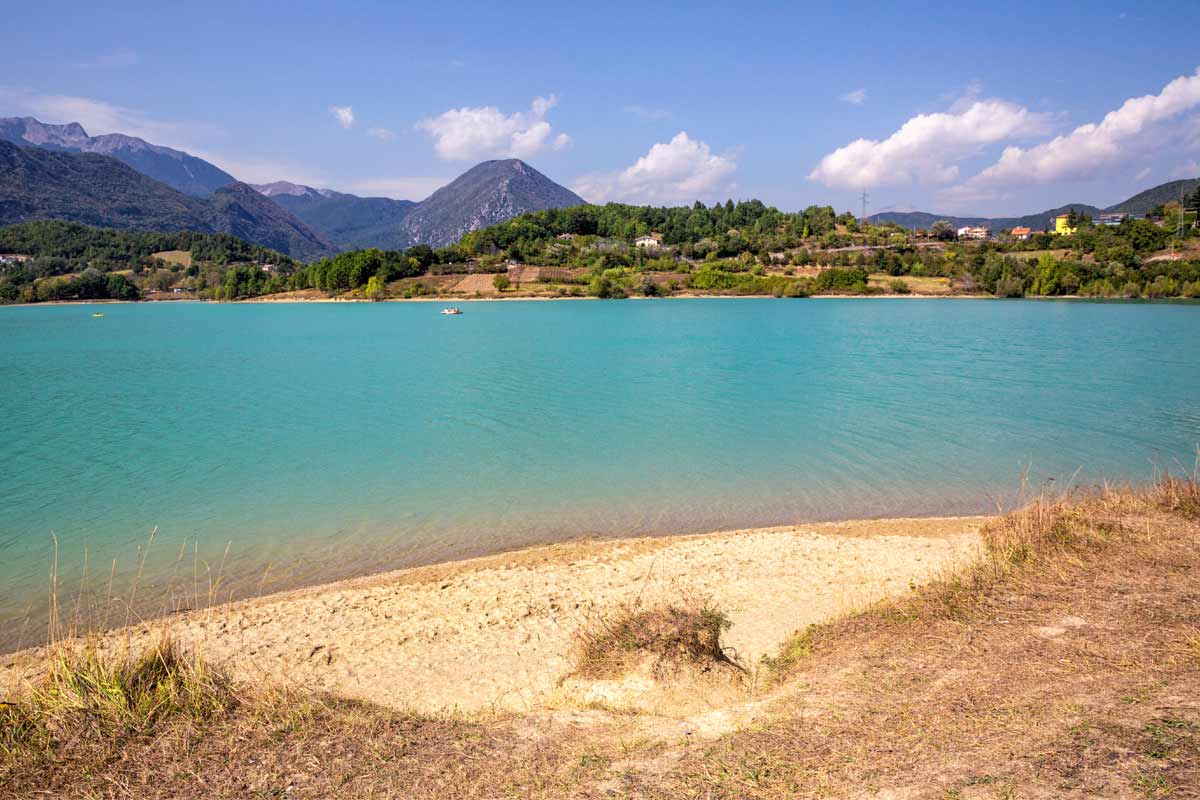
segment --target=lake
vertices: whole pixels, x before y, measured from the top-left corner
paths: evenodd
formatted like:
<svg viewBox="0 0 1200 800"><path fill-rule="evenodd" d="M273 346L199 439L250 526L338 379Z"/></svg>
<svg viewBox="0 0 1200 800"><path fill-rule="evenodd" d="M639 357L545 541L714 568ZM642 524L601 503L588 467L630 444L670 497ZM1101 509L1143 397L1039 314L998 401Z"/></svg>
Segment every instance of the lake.
<svg viewBox="0 0 1200 800"><path fill-rule="evenodd" d="M2 459L0 482L0 647L45 639L48 580L56 555L61 604L79 592L126 594L144 547L144 603L177 606L572 537L691 532L821 519L989 512L1017 501L1021 487L1151 480L1157 468L1192 473L1200 437L1200 304L901 299L677 299L673 300L466 303L462 317L443 317L437 304L145 304L0 308Z"/></svg>

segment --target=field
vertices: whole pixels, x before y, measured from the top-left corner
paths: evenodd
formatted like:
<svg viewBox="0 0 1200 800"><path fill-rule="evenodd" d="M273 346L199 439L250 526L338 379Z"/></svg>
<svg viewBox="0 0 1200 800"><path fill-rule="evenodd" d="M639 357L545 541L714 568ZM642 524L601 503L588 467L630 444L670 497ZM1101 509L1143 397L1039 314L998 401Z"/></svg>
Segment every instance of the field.
<svg viewBox="0 0 1200 800"><path fill-rule="evenodd" d="M176 264L180 266L187 267L192 266L192 255L190 251L176 250L162 251L153 253L152 257L166 262L169 264Z"/></svg>
<svg viewBox="0 0 1200 800"><path fill-rule="evenodd" d="M897 278L885 273L874 273L869 276L869 285L889 291L892 281L901 280L907 285L912 293L922 295L951 295L952 291L949 278L941 277L929 277L905 276Z"/></svg>

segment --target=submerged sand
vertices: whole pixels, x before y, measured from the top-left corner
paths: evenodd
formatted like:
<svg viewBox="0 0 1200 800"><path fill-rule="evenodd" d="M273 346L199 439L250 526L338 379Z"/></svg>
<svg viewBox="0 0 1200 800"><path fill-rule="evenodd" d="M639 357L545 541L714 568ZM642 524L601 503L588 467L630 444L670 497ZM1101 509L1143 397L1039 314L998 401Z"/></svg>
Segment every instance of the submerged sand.
<svg viewBox="0 0 1200 800"><path fill-rule="evenodd" d="M336 583L190 612L105 636L109 646L136 644L164 631L212 661L227 663L242 679L332 692L397 708L431 711L525 710L562 701L563 681L571 672L575 632L593 616L626 603L652 604L684 597L705 598L729 614L734 624L726 640L750 667L772 653L795 631L906 590L975 553L983 517L859 521L767 528L689 536L574 542ZM41 661L37 651L24 651L0 662L0 687L9 692Z"/></svg>

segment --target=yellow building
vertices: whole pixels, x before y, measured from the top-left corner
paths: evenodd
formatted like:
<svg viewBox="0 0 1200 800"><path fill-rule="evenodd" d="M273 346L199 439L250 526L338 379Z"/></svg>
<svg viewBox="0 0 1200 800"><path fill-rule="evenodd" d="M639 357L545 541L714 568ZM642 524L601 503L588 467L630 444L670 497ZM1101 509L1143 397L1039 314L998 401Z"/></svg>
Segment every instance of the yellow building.
<svg viewBox="0 0 1200 800"><path fill-rule="evenodd" d="M1076 232L1076 228L1070 227L1068 223L1069 217L1068 213L1056 216L1055 221L1055 226L1054 233L1058 235L1071 235Z"/></svg>

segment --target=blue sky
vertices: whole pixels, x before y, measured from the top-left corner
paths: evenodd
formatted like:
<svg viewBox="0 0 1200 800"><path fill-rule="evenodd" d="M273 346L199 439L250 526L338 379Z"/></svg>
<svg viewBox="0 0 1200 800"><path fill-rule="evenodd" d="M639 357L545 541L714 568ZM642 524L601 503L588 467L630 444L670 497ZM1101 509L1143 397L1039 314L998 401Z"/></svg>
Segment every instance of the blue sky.
<svg viewBox="0 0 1200 800"><path fill-rule="evenodd" d="M1170 178L1200 176L1200 15L1194 5L1152 6L1110 3L900 4L658 4L344 3L183 3L12 3L0 52L0 116L32 114L47 122L81 121L90 133L125 132L202 155L248 182L284 179L359 193L418 199L483 158L517 155L589 200L668 203L756 197L789 211L816 202L855 211L864 184L874 211L891 208L991 214L1028 213L1072 201L1106 205ZM1071 133L1116 111L1108 126Z"/></svg>

